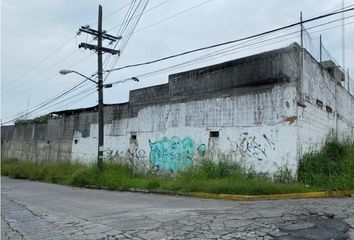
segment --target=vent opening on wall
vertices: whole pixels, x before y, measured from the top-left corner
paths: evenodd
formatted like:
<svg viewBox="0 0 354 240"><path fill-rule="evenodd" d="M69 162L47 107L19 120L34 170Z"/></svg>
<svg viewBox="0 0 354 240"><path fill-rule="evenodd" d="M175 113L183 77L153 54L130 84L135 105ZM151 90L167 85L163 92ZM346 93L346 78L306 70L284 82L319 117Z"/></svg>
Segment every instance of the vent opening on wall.
<svg viewBox="0 0 354 240"><path fill-rule="evenodd" d="M210 137L215 137L213 138L218 137L219 137L219 131L210 131Z"/></svg>
<svg viewBox="0 0 354 240"><path fill-rule="evenodd" d="M132 133L130 137L130 144L138 145L137 144L137 134L136 133Z"/></svg>
<svg viewBox="0 0 354 240"><path fill-rule="evenodd" d="M326 105L326 110L328 113L332 113L333 111L331 107L327 106Z"/></svg>
<svg viewBox="0 0 354 240"><path fill-rule="evenodd" d="M321 100L317 99L316 101L316 105L320 107L321 109L323 106L323 102Z"/></svg>

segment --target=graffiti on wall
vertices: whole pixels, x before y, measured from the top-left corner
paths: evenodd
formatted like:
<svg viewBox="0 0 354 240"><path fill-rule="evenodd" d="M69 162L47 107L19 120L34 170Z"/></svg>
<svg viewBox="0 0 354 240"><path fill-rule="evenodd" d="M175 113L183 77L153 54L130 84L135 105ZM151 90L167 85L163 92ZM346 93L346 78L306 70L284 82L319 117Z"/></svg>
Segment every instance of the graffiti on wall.
<svg viewBox="0 0 354 240"><path fill-rule="evenodd" d="M204 156L206 154L207 150L206 145L204 144L200 144L197 149L198 153L202 156Z"/></svg>
<svg viewBox="0 0 354 240"><path fill-rule="evenodd" d="M145 151L143 149L135 148L133 149L128 149L125 153L124 151L120 152L118 150L114 151L108 148L105 152L105 158L107 161L114 162L131 165L135 170L140 169L147 170L149 166L146 166L147 155Z"/></svg>
<svg viewBox="0 0 354 240"><path fill-rule="evenodd" d="M261 161L268 159L268 155L267 151L271 150L275 150L275 145L273 141L265 134L263 134L261 138L257 138L256 136L252 136L247 133L249 132L245 132L241 134L241 135L238 142L234 145L236 145L236 149L240 154L243 159L251 159Z"/></svg>
<svg viewBox="0 0 354 240"><path fill-rule="evenodd" d="M166 137L161 140L153 142L150 141L150 162L153 168L158 171L169 171L173 173L184 170L192 166L193 166L193 159L196 153L205 154L206 150L205 144L201 144L197 149L194 142L191 138L187 137L183 139L176 137L168 138Z"/></svg>

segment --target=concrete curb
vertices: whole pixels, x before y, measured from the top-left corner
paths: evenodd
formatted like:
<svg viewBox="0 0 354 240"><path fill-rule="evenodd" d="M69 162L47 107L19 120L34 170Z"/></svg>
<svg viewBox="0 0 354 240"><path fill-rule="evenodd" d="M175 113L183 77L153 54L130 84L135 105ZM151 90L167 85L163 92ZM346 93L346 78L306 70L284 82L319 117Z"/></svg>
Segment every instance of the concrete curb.
<svg viewBox="0 0 354 240"><path fill-rule="evenodd" d="M349 197L353 197L354 193L354 190L342 190L344 191L339 191L317 192L297 193L281 194L259 195L242 195L220 194L216 194L200 192L184 193L185 196L214 199L224 200L239 201L251 201L274 200L284 200L297 199L320 198L328 198Z"/></svg>
<svg viewBox="0 0 354 240"><path fill-rule="evenodd" d="M235 201L256 201L279 200L304 199L317 198L331 198L350 197L354 198L354 190L329 191L317 192L296 193L282 194L256 195L244 195L222 194L217 194L202 192L177 192L165 190L161 190L132 188L119 188L121 189L113 188L99 187L87 185L78 188L83 188L100 190L115 191L130 192L150 194L157 194L175 196L195 197L200 198L213 199ZM65 185L72 188L76 186ZM47 181L42 183L48 183ZM24 179L30 181L32 180Z"/></svg>
<svg viewBox="0 0 354 240"><path fill-rule="evenodd" d="M157 194L175 196L195 197L200 198L213 199L235 201L256 201L279 200L304 199L315 198L331 198L350 197L354 197L354 190L329 191L317 192L294 193L282 194L256 195L244 195L222 194L218 194L202 192L177 192L165 190L143 189L136 188L118 189L112 189L101 187L83 186L86 188L95 189L99 189L111 191L120 191L150 194Z"/></svg>

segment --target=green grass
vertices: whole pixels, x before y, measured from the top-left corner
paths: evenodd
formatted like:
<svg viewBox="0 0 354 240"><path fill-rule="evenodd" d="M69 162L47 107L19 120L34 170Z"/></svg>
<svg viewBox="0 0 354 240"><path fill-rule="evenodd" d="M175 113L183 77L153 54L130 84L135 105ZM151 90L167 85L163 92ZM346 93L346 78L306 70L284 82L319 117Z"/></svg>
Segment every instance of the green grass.
<svg viewBox="0 0 354 240"><path fill-rule="evenodd" d="M66 162L59 163L27 162L12 160L2 160L1 174L12 178L27 179L74 186L124 190L131 188L155 190L163 190L177 192L199 192L254 195L265 194L273 194L331 190L354 189L354 144L342 144L335 141L327 143L321 151L308 154L300 160L297 175L297 182L287 168L281 169L273 176L266 174L258 174L251 170L244 170L238 165L225 162L212 163L211 161L205 161L200 165L174 175L158 175L152 172L143 175L134 173L130 167L111 163L105 163L102 170L98 170L95 165L88 165Z"/></svg>
<svg viewBox="0 0 354 240"><path fill-rule="evenodd" d="M22 162L14 160L7 160L2 162L1 174L13 178L34 180L80 187L88 187L124 190L130 188L157 190L162 190L178 192L203 192L233 194L268 194L312 191L314 188L309 188L302 184L287 184L279 182L274 182L270 177L263 175L258 175L253 172L246 172L236 165L227 164L222 162L215 164L207 161L202 165L178 174L174 176L162 175L162 176L151 173L144 175L133 175L133 170L129 167L120 165L107 163L103 165L103 169L100 172L95 165L88 166L82 164L65 162L63 163L42 163Z"/></svg>
<svg viewBox="0 0 354 240"><path fill-rule="evenodd" d="M354 189L354 142L341 143L336 140L329 140L320 151L310 153L305 155L299 162L299 164L297 176L299 181L309 185L332 190Z"/></svg>

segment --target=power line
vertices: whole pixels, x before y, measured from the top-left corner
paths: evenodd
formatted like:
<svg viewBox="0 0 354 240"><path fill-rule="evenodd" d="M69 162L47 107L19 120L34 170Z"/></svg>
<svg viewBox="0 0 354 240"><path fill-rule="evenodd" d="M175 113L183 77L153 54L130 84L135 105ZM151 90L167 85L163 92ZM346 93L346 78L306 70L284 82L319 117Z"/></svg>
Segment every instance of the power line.
<svg viewBox="0 0 354 240"><path fill-rule="evenodd" d="M136 31L134 31L130 34L123 36L123 39L127 37L129 37L130 38L133 34L144 30L152 27L168 20L175 17L183 14L187 12L203 5L213 0L208 0L206 1L191 7L187 9L182 11L163 19L159 20L159 21L152 24ZM156 5L145 11L143 12L146 13L170 1L171 0L166 0ZM118 56L114 64L113 63L111 68L112 69L117 62L119 56ZM108 56L105 61L106 62L108 63L109 59L110 61L111 56ZM109 29L111 30L118 27L124 25L122 24L121 24L117 26ZM107 79L108 75L104 78ZM135 18L137 17L133 17L133 19ZM141 17L140 15L139 19Z"/></svg>
<svg viewBox="0 0 354 240"><path fill-rule="evenodd" d="M135 18L134 15L135 14L138 7L141 3L141 0L139 2L136 6L135 8L136 0L133 0L130 5L128 10L125 16L124 16L122 24L119 25L120 27L118 31L117 36L122 36L125 30L128 26L131 20ZM105 59L104 64L104 68L106 68L107 67L112 56L110 55ZM117 42L116 42L113 48L114 50L117 46L121 41ZM104 80L104 81L107 79L108 75L107 75ZM132 12L134 8L135 7L133 14L132 13ZM118 59L119 57L119 55L118 55L116 59ZM119 50L122 52L122 49ZM116 62L118 60L114 61Z"/></svg>
<svg viewBox="0 0 354 240"><path fill-rule="evenodd" d="M69 101L67 100L71 100L70 103L76 102L76 98L86 93L89 93L90 95L96 92L97 91L96 87L91 86L87 88L86 88L80 92L72 96L68 96L68 97L60 101L45 107L46 108L40 109L42 110L46 110L51 108L60 104ZM65 105L58 107L60 108L64 106L65 106L69 105L66 103Z"/></svg>
<svg viewBox="0 0 354 240"><path fill-rule="evenodd" d="M133 10L136 0L132 0L130 4L129 8L125 15L123 19L122 24L119 25L120 27L116 36L121 36L123 32L123 27L124 29L127 22L132 10ZM112 56L110 55L105 59L104 64L104 68L106 68L109 63L110 60ZM118 42L116 42L113 48L114 49L115 49L120 41ZM111 30L110 28L109 32ZM106 79L105 77L104 81Z"/></svg>
<svg viewBox="0 0 354 240"><path fill-rule="evenodd" d="M147 13L157 8L170 1L172 0L165 0L152 7L146 10L145 13ZM108 31L110 31L117 28L122 26L123 24L124 23L120 24L108 29Z"/></svg>
<svg viewBox="0 0 354 240"><path fill-rule="evenodd" d="M58 109L61 109L66 107L72 104L73 103L77 103L83 100L89 96L95 93L97 91L95 90L93 91L87 93L89 94L87 94L82 97L78 99L76 99L66 104L59 107Z"/></svg>
<svg viewBox="0 0 354 240"><path fill-rule="evenodd" d="M7 121L2 124L6 124L14 121L23 117L27 114L33 113L34 112L47 105L64 96L78 88L80 86L87 81L88 81L86 78L85 80L75 85L69 89L55 97L49 99L35 106L28 112L20 116Z"/></svg>
<svg viewBox="0 0 354 240"><path fill-rule="evenodd" d="M230 51L234 51L240 48L235 48L235 47L254 40L254 39L252 39L248 40L248 41L234 45L228 47L202 56L192 60L187 61L181 64L179 64L172 66L173 68L176 66L184 65L185 63L189 63L195 61L204 59L210 57L216 56ZM247 45L248 46L256 45L257 44L282 37L299 33L299 31L293 31L293 32L285 34L269 39L264 40L259 42ZM309 28L306 29L313 29L336 22L340 21L340 19L336 19L338 20L335 20L309 27ZM318 31L323 31L328 30L334 28L333 27L320 30ZM346 17L346 19L354 17L354 15ZM144 74L143 75L139 75L136 77L142 77L146 75ZM163 69L163 70L167 70L171 67L168 67ZM285 40L293 39L295 37L292 37ZM257 39L262 38L260 37L259 37L255 39ZM316 32L312 32L310 33L314 33ZM349 22L352 23L354 22Z"/></svg>
<svg viewBox="0 0 354 240"><path fill-rule="evenodd" d="M261 43L275 40L279 38L282 38L286 36L297 34L300 32L298 31L294 31L289 33L278 36L253 43L247 45L239 46L248 42L241 43L219 50L187 61L167 67L135 76L141 79L141 77L152 76L156 75L162 72L177 68L184 67L188 65L192 65L193 63L197 63L206 62L204 60L208 61L212 60L229 55L234 54L237 49L240 53L239 49L253 46L258 45ZM279 41L268 43L270 44L264 44L256 48L268 46L277 43L286 41L292 39L297 38L297 36L288 38ZM312 31L309 33L314 33L321 32L342 26L338 25L333 27L317 30L319 31ZM340 20L339 18L338 20L334 21L327 22L326 24L320 24L307 29L312 29L320 27ZM116 81L109 83L114 84L130 79L126 79L122 80ZM353 24L354 22L349 22L346 24ZM354 15L349 17L347 18L354 17ZM253 41L252 39L247 42ZM241 51L250 49L248 48ZM255 49L254 46L252 49Z"/></svg>
<svg viewBox="0 0 354 240"><path fill-rule="evenodd" d="M74 39L77 37L77 34L75 34L67 40L61 45L38 62L28 69L28 70L17 77L8 84L3 87L6 88L10 85L16 82L31 72L39 66L44 62L54 55L68 44ZM110 13L103 17L103 19L107 18L120 11L127 7L130 4L128 3L122 7ZM76 49L75 54L77 51ZM94 24L98 22L93 23ZM73 55L73 54L74 53L70 54Z"/></svg>
<svg viewBox="0 0 354 240"><path fill-rule="evenodd" d="M47 107L48 108L56 105L66 101L72 97L70 97L68 98L63 100L57 103ZM83 93L84 93L88 90L86 88L84 91L75 95L74 97L75 97L82 94ZM127 19L127 24L129 24L129 19ZM88 88L89 90L92 88Z"/></svg>
<svg viewBox="0 0 354 240"><path fill-rule="evenodd" d="M137 30L138 31L133 31L133 32L130 36L136 33L152 27L159 24L164 22L168 20L183 14L189 11L206 4L213 0L208 0L206 1L201 3L184 10L175 14L160 20L150 25ZM152 7L145 11L143 12L146 13L150 11L151 11L170 1L171 0L166 0ZM122 24L119 25L109 29L111 30L114 29L120 26L122 26ZM123 35L123 39L128 36L130 35L128 34L124 36ZM110 59L110 55L108 58L109 58L108 60ZM112 65L114 66L116 63ZM117 63L117 60L116 61Z"/></svg>
<svg viewBox="0 0 354 240"><path fill-rule="evenodd" d="M262 33L264 34L257 34L257 37L253 37L253 38L248 37L247 40L254 40L254 38L257 38L265 36L266 34ZM314 28L316 27L325 25L326 24L322 24L318 25L310 28ZM276 32L277 31L268 31L268 35L269 34ZM316 17L315 19L323 18L323 16L318 16L320 17ZM57 99L50 99L51 101L49 102L52 102L56 100ZM242 40L236 40L234 42L236 43L237 42ZM334 13L332 13L328 16L336 14ZM308 20L305 21L308 22L312 19L308 19ZM348 9L347 11L354 10L352 9ZM281 30L287 29L284 27ZM37 107L44 107L40 105L40 106ZM10 122L14 120L9 120L11 121L7 121ZM45 104L48 105L50 103ZM31 111L37 110L35 109ZM58 96L59 98L61 97L59 96ZM333 22L335 21L330 21ZM227 44L222 44L225 45ZM350 17L352 17L351 15ZM46 103L42 103L44 104ZM6 121L5 123L7 123Z"/></svg>
<svg viewBox="0 0 354 240"><path fill-rule="evenodd" d="M76 86L74 86L74 89L70 89L70 91L67 91L61 94L57 97L52 99L50 99L34 107L29 113L34 113L32 112L37 111L45 106L46 106L54 101L55 101L69 93L73 90L75 90L75 87L78 87ZM40 73L36 75L29 80L31 80L41 75L55 66L77 52L76 50L75 52L70 55L65 57L65 58L58 62L48 68L43 72ZM8 120L11 121L16 120L14 119ZM86 60L88 58L84 57L86 58L82 60ZM23 117L21 116L17 118L17 119ZM128 21L129 19L129 16L127 18ZM127 22L128 24L129 22L127 21ZM54 105L56 105L55 103ZM7 123L6 121L5 123Z"/></svg>
<svg viewBox="0 0 354 240"><path fill-rule="evenodd" d="M28 87L23 89L16 93L16 95L23 93L32 89L40 85L45 81L47 82L54 79L58 76L58 73L57 72L49 77L45 78L45 80L37 82L37 83ZM72 54L65 57L58 62L46 69L45 71L41 72L28 80L29 83L30 81L34 83L34 82L30 80L33 80L47 72L73 55L74 54ZM81 63L88 60L92 55L92 53L91 53L78 61L71 65L70 66L69 68L76 66ZM8 95L10 94L8 93L13 93L17 91L18 89L19 88L14 88L11 90L7 91L2 95L7 96L4 98L7 98L13 95L13 94ZM74 53L75 54L77 51L74 52Z"/></svg>
<svg viewBox="0 0 354 240"><path fill-rule="evenodd" d="M128 26L132 19L136 19L134 23L131 26L128 31L127 37L122 44L121 49L120 47L121 52L123 52L129 41L134 31L144 12L149 1L150 0L146 0L144 4L143 1L139 1L133 13L128 21L127 25L123 31L124 31L130 26ZM119 55L115 60L113 64L111 66L111 70L115 66L119 58ZM105 81L107 79L110 74L109 71L108 73L105 77ZM141 10L138 11L138 10L140 6ZM114 46L115 47L116 47L118 43Z"/></svg>
<svg viewBox="0 0 354 240"><path fill-rule="evenodd" d="M135 33L140 32L152 27L161 23L169 20L173 18L183 14L194 9L198 7L200 7L212 1L213 0L208 0L201 3L191 7L187 9L170 16L160 20L152 24L137 30L137 31L133 32Z"/></svg>
<svg viewBox="0 0 354 240"><path fill-rule="evenodd" d="M74 99L78 96L83 94L91 90L96 89L92 92L96 92L97 90L98 89L94 86L90 86L86 88L80 92L76 93L72 96L71 96L68 94L71 94L78 90L82 88L87 85L82 84L88 79L75 85L71 88L69 90L71 91L66 91L60 95L59 95L57 99L50 100L49 102L44 105L46 106L41 106L41 107L36 109L35 112L42 110L48 109L61 103L65 102L69 100ZM55 101L64 97L66 96L68 97L58 102L54 103Z"/></svg>
<svg viewBox="0 0 354 240"><path fill-rule="evenodd" d="M134 8L136 1L137 0L133 0L131 3L131 4L124 18L120 29L119 30L117 34L117 36L121 35L122 31L123 33L125 29L131 20L131 16L130 16ZM141 0L138 2L141 3ZM136 10L135 8L134 12Z"/></svg>
<svg viewBox="0 0 354 240"><path fill-rule="evenodd" d="M119 12L129 6L131 3L129 3L125 5L120 8L119 8L116 10L110 13L105 16L103 16L103 19L105 19ZM94 24L95 24L98 22L96 21Z"/></svg>
<svg viewBox="0 0 354 240"><path fill-rule="evenodd" d="M222 46L238 42L254 38L260 36L266 35L271 33L286 29L302 24L320 19L324 18L344 12L353 11L354 9L354 8L350 8L342 11L339 11L323 15L305 20L301 22L298 22L291 24L278 28L267 31L257 34L242 38L225 42L208 46L192 50L187 51L173 55L141 63L135 64L126 65L121 67L112 69L110 70L106 70L106 72L109 72L116 71L128 68L141 66L143 65L147 65L159 62L170 59L197 52L205 50Z"/></svg>
<svg viewBox="0 0 354 240"><path fill-rule="evenodd" d="M221 50L219 50L215 53L210 53L204 56L199 57L196 59L190 60L186 62L182 63L169 67L155 71L136 76L141 77L164 71L181 66L192 63L197 60L199 60L197 61L203 60L207 57L217 57L218 58L223 56L217 56L222 54L227 53L226 55L229 55L233 53L230 51L234 51L240 49L240 47L236 48L232 46ZM242 48L253 46L264 42L273 40L286 36L296 34L300 31L295 31L290 33L289 33L274 37L275 38L267 39L258 42L246 45L241 47ZM330 21L326 23L319 24L315 26L310 27L307 29L312 29L326 25L341 20L337 20L333 21ZM291 37L280 41L290 40L288 39L292 39L295 37ZM269 44L265 44L267 45L263 45L260 47L266 46ZM348 16L347 18L354 17L352 16ZM320 31L327 30L325 29L321 29L323 30L318 30ZM114 82L111 84L116 84L117 82ZM332 29L333 27L331 28L326 28L328 29ZM252 39L248 41L253 41L253 39ZM241 44L237 44L236 46L237 46ZM117 81L119 82L123 82L121 81Z"/></svg>
<svg viewBox="0 0 354 240"><path fill-rule="evenodd" d="M314 16L322 14L333 11L336 10L334 11L338 11L342 10L342 5L340 4L338 5L336 5L336 7L331 8L324 11L322 11L318 13L316 15L312 15L309 17L314 17ZM354 6L354 4L351 4L346 6L345 5L344 9ZM353 3L354 1L350 1L345 4Z"/></svg>
<svg viewBox="0 0 354 240"><path fill-rule="evenodd" d="M72 53L71 54L66 56L62 59L54 64L50 66L41 72L33 76L26 81L26 83L28 83L35 79L36 79L40 76L52 69L56 66L62 62L63 62L77 53L77 51L76 51ZM8 91L6 91L4 95L7 95L12 92L17 90L19 86L21 86L23 85L22 82L19 82L18 84L13 87L13 88Z"/></svg>
<svg viewBox="0 0 354 240"><path fill-rule="evenodd" d="M11 82L9 84L13 83L17 81L21 78L23 77L34 70L35 69L41 64L52 56L56 53L73 40L76 36L75 34L74 36L69 39L66 41L56 49L41 60L31 67L25 72L16 78Z"/></svg>

